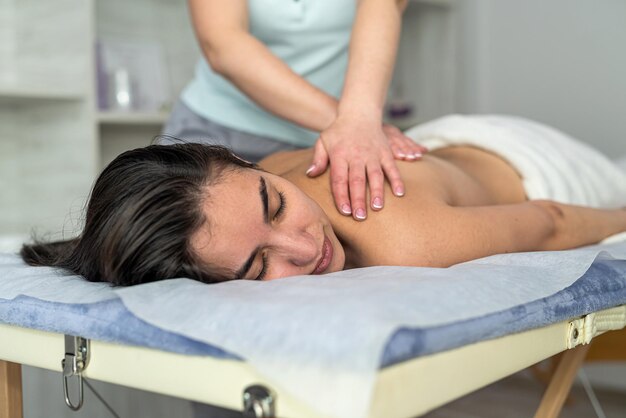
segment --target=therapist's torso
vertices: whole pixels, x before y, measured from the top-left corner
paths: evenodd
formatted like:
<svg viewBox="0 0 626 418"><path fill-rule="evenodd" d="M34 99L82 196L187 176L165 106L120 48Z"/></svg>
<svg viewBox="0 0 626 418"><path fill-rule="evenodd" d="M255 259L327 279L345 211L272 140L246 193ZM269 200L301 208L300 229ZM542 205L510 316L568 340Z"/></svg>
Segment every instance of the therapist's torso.
<svg viewBox="0 0 626 418"><path fill-rule="evenodd" d="M352 0L248 0L249 32L263 43L295 72L320 89L338 98L343 86L348 60L348 49L351 31L356 11L356 2ZM197 114L224 126L261 136L272 138L298 146L311 146L317 138L317 133L307 130L269 113L258 106L222 76L212 71L204 58L197 64L195 76L183 92L182 101Z"/></svg>

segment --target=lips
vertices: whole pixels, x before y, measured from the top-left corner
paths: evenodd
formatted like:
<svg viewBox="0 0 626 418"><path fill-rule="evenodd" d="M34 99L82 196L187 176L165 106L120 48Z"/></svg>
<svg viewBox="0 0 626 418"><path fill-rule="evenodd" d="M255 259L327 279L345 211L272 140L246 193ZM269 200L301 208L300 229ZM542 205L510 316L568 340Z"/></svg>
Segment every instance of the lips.
<svg viewBox="0 0 626 418"><path fill-rule="evenodd" d="M326 270L329 266L332 260L333 254L333 248L329 238L324 235L324 241L322 247L322 253L321 258L317 265L312 274L320 274Z"/></svg>

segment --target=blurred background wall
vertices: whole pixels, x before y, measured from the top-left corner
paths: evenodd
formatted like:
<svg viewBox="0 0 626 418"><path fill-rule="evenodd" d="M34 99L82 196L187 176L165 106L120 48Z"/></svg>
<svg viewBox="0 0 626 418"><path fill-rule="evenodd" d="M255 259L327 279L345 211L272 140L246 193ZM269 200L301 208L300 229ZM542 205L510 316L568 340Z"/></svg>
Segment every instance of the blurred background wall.
<svg viewBox="0 0 626 418"><path fill-rule="evenodd" d="M598 2L579 0L528 0L523 2L512 0L469 0L456 3L459 8L459 38L456 108L459 112L480 113L510 113L543 121L594 145L606 154L613 156L626 155L626 3L620 0L605 0Z"/></svg>

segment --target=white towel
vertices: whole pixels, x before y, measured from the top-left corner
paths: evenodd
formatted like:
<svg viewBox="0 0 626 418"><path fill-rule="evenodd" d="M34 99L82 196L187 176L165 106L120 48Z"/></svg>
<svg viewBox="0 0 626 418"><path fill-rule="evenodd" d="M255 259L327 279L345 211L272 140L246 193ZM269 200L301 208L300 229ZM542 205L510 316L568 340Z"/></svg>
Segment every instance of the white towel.
<svg viewBox="0 0 626 418"><path fill-rule="evenodd" d="M573 204L607 208L626 206L626 173L606 157L588 145L574 139L555 129L539 123L518 117L489 115L481 116L472 116L450 115L410 128L405 134L431 150L453 145L469 145L487 150L500 156L507 161L520 173L527 196L531 199L546 199Z"/></svg>

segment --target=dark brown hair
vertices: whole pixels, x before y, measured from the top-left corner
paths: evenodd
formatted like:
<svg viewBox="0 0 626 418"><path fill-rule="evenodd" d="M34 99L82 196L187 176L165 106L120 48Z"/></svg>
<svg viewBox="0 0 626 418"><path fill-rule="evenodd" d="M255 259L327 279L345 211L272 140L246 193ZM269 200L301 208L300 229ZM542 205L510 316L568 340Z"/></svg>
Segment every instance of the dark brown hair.
<svg viewBox="0 0 626 418"><path fill-rule="evenodd" d="M97 178L90 195L86 210L83 232L75 239L44 243L40 242L22 247L21 256L30 265L59 267L83 276L90 281L110 282L116 285L131 285L178 277L186 277L205 282L224 281L223 275L201 263L190 248L190 238L206 221L200 206L210 191L207 186L216 183L227 168L255 168L253 164L241 160L224 147L198 144L175 144L171 145L154 145L125 152L112 161Z"/></svg>

